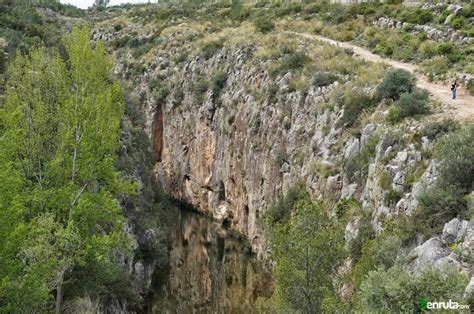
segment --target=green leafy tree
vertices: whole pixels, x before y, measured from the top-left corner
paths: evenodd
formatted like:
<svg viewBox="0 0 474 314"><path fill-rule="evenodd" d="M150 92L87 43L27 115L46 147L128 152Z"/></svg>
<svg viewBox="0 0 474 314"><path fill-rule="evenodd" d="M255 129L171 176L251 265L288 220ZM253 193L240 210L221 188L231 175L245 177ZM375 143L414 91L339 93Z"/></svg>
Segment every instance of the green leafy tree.
<svg viewBox="0 0 474 314"><path fill-rule="evenodd" d="M306 193L296 204L293 212L287 224L279 224L273 225L270 237L272 252L276 265L274 272L276 283L276 288L271 300L277 311L288 312L299 310L305 313L317 313L324 309L324 303L335 298L334 278L337 268L345 255L343 232L343 225L336 220L330 217L328 212L321 203L311 201Z"/></svg>
<svg viewBox="0 0 474 314"><path fill-rule="evenodd" d="M96 274L92 271L79 282L70 276L79 269L102 269L113 265L117 254L128 249L129 240L123 231L124 219L117 198L122 195L134 193L136 186L133 182L122 179L120 173L115 169L120 123L124 108L123 95L119 83L111 80L110 73L112 64L101 42L94 47L90 43L88 29L75 28L64 40L66 58L62 58L57 51L41 48L35 49L27 55L19 54L10 65L5 104L0 110L0 176L3 186L0 190L0 297L0 309L27 312L49 310L54 305L50 297L54 292L56 313L61 311L65 286L70 282L74 282L75 291L88 294L95 293L82 288L93 282L98 290L104 282L98 282ZM25 295L29 296L25 303Z"/></svg>

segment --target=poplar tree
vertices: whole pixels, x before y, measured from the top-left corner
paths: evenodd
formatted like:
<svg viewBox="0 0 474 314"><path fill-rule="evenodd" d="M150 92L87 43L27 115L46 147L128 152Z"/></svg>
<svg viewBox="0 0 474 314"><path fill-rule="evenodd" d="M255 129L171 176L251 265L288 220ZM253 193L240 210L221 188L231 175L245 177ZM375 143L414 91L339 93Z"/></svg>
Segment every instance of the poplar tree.
<svg viewBox="0 0 474 314"><path fill-rule="evenodd" d="M128 249L130 241L123 231L124 216L117 200L121 195L133 193L136 188L134 183L123 179L116 166L120 122L124 109L123 94L119 83L110 78L112 62L103 45L99 41L94 47L90 41L88 28L76 28L63 40L66 56L62 57L57 51L38 47L26 55L18 54L9 67L5 103L0 109L0 230L0 311L37 312L54 309L59 313L62 307L64 291L68 282L74 282L75 289L87 294L95 293L86 289L92 285L101 287L102 276L94 276L93 270L103 270L116 266L117 256ZM80 281L73 277L81 269L91 269L90 275L82 273Z"/></svg>
<svg viewBox="0 0 474 314"><path fill-rule="evenodd" d="M334 282L335 274L345 255L343 224L334 217L330 217L329 213L322 203L310 200L309 196L305 193L301 199L297 202L288 221L273 225L270 235L270 241L272 252L272 256L275 262L274 274L276 281L276 287L271 300L273 311L285 313L299 312L304 313L316 313L328 311L327 307L336 299Z"/></svg>

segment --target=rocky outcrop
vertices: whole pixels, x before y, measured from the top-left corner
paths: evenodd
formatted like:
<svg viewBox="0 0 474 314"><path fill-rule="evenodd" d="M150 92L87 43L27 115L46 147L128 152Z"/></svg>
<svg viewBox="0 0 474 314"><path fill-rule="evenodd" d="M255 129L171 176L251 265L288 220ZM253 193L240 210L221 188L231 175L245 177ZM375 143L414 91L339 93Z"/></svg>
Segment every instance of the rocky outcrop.
<svg viewBox="0 0 474 314"><path fill-rule="evenodd" d="M427 25L413 24L405 22L399 21L389 18L382 17L375 21L374 20L374 25L382 28L399 29L411 29L412 32L416 34L419 33L425 33L428 38L435 41L440 42L444 42L451 41L458 42L462 44L468 44L473 42L474 38L467 36L460 32L448 27L446 29L440 30L434 27ZM456 15L453 12L453 15L448 16L448 18L452 18ZM449 20L448 23L444 23L449 25Z"/></svg>
<svg viewBox="0 0 474 314"><path fill-rule="evenodd" d="M415 270L421 270L429 267L442 268L448 266L473 274L472 263L469 259L473 256L474 250L474 221L462 220L458 218L454 218L445 225L441 236L435 236L429 239L419 246L413 249L409 256L412 260L410 267Z"/></svg>

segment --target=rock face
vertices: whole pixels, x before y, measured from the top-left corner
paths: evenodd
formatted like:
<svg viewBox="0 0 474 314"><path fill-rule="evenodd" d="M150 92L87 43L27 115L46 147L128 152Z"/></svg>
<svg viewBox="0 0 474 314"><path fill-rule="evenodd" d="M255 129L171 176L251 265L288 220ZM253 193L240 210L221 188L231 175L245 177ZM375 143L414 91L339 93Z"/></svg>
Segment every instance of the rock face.
<svg viewBox="0 0 474 314"><path fill-rule="evenodd" d="M413 169L422 162L421 154L413 144L405 147L401 143L402 132L378 123L369 123L363 127L359 135L349 136L345 135L341 119L344 112L341 108L328 108L329 95L338 83L323 87L310 86L306 92L292 90L289 85L291 73L284 73L271 80L266 71L246 62L252 53L252 48L222 49L207 59L197 55L186 62L176 63L165 53L156 57L156 62L144 73L136 92L146 94L147 132L153 141L156 159L155 174L169 194L230 225L249 239L255 252L265 257L267 249L263 236L261 216L277 197L294 185L303 184L313 197L328 200L334 204L342 198L354 198L373 211L373 224L378 225L381 215L388 216L401 212L409 213L416 205L410 186L406 184L408 169ZM203 77L211 78L219 69L227 74L227 79L221 91L210 90L204 93L202 100L197 100L194 84ZM346 170L362 150L374 144L374 155L367 160L368 174L356 181ZM158 74L173 83L166 99L158 104L147 90L148 81ZM389 185L383 188L378 184L381 171L389 174ZM397 202L385 200L393 189L399 196ZM422 177L427 182L433 178L432 167L428 167L428 173ZM380 112L376 112L372 119L380 119ZM410 133L421 126L411 126ZM119 62L117 68L124 68ZM421 189L422 183L415 186Z"/></svg>
<svg viewBox="0 0 474 314"><path fill-rule="evenodd" d="M435 41L440 42L453 41L458 42L464 44L468 44L474 42L474 38L464 35L460 32L448 27L442 30L427 25L413 24L399 21L389 18L382 17L375 21L374 20L374 25L382 28L399 29L412 29L413 33L425 33L428 38ZM453 13L447 17L444 24L448 25L451 21L456 15L456 13Z"/></svg>
<svg viewBox="0 0 474 314"><path fill-rule="evenodd" d="M473 273L472 264L469 257L474 253L474 223L456 218L445 224L441 237L436 236L429 239L419 246L413 249L410 255L413 259L410 265L414 270L421 270L430 267L442 268L447 265L452 266L457 269L465 271L467 273Z"/></svg>

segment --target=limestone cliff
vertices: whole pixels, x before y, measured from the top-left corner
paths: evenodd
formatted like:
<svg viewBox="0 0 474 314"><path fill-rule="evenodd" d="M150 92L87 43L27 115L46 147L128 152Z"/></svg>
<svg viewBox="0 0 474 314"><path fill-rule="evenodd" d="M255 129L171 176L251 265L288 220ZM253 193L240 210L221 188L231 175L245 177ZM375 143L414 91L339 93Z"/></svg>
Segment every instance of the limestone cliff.
<svg viewBox="0 0 474 314"><path fill-rule="evenodd" d="M435 115L420 120L408 119L398 124L387 123L388 106L383 102L364 111L349 112L347 102L350 97L371 95L384 70L383 66L368 63L353 57L353 52L319 44L284 33L261 35L246 24L213 32L212 24L199 25L183 22L157 30L138 21L116 31L108 25L95 31L94 38L103 39L115 44L131 33L136 35L135 41L139 43L160 39L142 49L116 48L117 72L134 88L134 93L141 98L146 117L146 131L153 143L156 177L170 195L186 202L237 230L248 238L254 251L263 257L269 254L263 237L262 216L275 199L293 186L303 184L314 198L323 200L333 206L343 199L355 199L370 213L373 226L378 230L381 219L397 214L409 215L417 205L417 197L423 186L436 178L436 165L430 154L436 135L425 134L426 126L433 121L442 120L434 109ZM357 222L348 225L348 233L357 234Z"/></svg>

